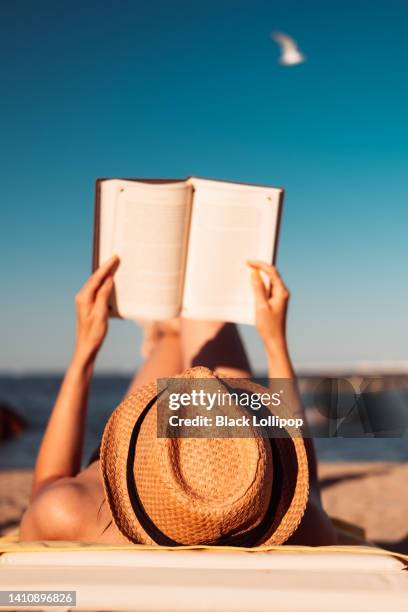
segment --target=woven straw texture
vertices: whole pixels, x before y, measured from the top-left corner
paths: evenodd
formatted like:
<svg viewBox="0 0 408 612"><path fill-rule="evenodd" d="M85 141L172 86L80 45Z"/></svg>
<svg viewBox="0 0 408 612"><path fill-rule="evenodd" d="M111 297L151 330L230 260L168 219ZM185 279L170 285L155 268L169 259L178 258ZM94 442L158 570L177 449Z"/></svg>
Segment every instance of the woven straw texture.
<svg viewBox="0 0 408 612"><path fill-rule="evenodd" d="M302 438L288 437L271 441L258 437L242 439L232 438L219 439L157 438L157 384L150 383L125 399L112 414L104 431L101 448L101 467L106 497L114 520L121 533L131 542L148 545L162 544L197 545L202 544L268 545L283 544L297 528L303 516L308 498L309 477L306 452ZM197 367L184 372L179 378L216 378L208 368ZM267 390L248 381L239 380L239 388L258 393ZM270 506L274 495L273 512Z"/></svg>

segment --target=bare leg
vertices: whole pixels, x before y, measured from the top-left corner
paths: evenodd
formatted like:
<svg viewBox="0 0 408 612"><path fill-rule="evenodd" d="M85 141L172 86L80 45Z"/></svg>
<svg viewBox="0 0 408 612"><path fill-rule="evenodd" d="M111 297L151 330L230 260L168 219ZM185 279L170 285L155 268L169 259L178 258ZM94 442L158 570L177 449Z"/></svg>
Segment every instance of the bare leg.
<svg viewBox="0 0 408 612"><path fill-rule="evenodd" d="M247 378L251 376L251 368L236 325L231 323L207 321L196 321L189 319L181 319L181 341L183 360L183 369L195 366L205 366L215 371L216 374L226 377Z"/></svg>
<svg viewBox="0 0 408 612"><path fill-rule="evenodd" d="M184 369L199 365L208 367L224 377L238 377L247 378L251 376L251 371L248 359L235 324L221 322L197 321L181 319L181 334L171 328L164 328L160 337L143 365L137 373L131 383L127 393L132 393L139 387L161 377L170 377L181 373Z"/></svg>
<svg viewBox="0 0 408 612"><path fill-rule="evenodd" d="M171 331L172 332L164 332L157 341L149 356L132 381L126 394L132 393L139 387L161 377L165 378L174 376L181 373L183 366L180 337L179 333Z"/></svg>

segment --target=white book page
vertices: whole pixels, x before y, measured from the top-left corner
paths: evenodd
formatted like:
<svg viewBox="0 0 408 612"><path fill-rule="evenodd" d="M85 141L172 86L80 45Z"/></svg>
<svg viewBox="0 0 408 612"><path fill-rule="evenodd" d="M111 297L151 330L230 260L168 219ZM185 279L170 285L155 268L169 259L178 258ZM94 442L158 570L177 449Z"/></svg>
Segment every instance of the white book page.
<svg viewBox="0 0 408 612"><path fill-rule="evenodd" d="M193 201L182 313L186 318L222 320L250 324L254 324L254 306L250 280L250 271L245 262L249 259L258 259L271 262L277 237L280 198L282 193L281 189L231 184L200 179L190 179L195 188Z"/></svg>
<svg viewBox="0 0 408 612"><path fill-rule="evenodd" d="M159 320L171 318L180 313L184 263L191 198L191 186L183 182L162 184L153 184L114 180L102 183L101 203L100 264L114 253L120 257L120 264L115 276L114 299L116 314L124 318L133 319L137 318Z"/></svg>

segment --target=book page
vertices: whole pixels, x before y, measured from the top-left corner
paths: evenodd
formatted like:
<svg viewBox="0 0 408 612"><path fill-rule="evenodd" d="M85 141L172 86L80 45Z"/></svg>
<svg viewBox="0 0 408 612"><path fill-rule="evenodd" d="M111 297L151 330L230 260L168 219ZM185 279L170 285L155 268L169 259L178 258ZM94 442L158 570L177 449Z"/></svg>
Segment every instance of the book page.
<svg viewBox="0 0 408 612"><path fill-rule="evenodd" d="M161 320L171 318L179 314L181 303L181 294L183 283L184 263L192 188L184 182L161 184L152 184L128 181L114 180L102 182L101 203L100 264L114 253L120 257L120 265L115 275L114 302L115 314L128 319L141 318L151 320Z"/></svg>
<svg viewBox="0 0 408 612"><path fill-rule="evenodd" d="M254 307L249 268L246 264L247 259L259 259L268 262L272 261L278 228L280 200L282 195L282 189L277 189L196 179L191 179L195 189L193 201L182 313L186 318L222 320L250 324L254 324Z"/></svg>

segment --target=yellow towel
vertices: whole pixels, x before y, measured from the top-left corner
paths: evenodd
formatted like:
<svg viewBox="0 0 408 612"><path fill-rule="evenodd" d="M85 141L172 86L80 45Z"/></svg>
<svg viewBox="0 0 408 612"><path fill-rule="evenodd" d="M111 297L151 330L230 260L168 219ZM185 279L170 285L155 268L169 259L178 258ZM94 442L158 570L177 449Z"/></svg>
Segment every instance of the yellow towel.
<svg viewBox="0 0 408 612"><path fill-rule="evenodd" d="M228 551L242 553L272 552L281 554L298 553L314 554L319 553L350 553L393 556L401 560L408 566L408 555L385 550L374 546L360 545L346 545L324 546L317 547L288 545L246 548L242 547L220 546L184 546L176 547L152 546L132 544L123 544L113 545L65 541L18 542L18 531L0 538L0 553L27 552L45 552L98 551L102 552L131 550L160 551L166 550L171 551L195 550L199 551L212 550Z"/></svg>

